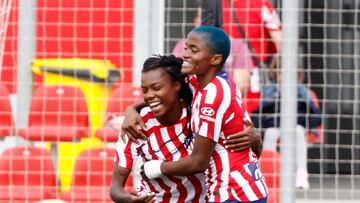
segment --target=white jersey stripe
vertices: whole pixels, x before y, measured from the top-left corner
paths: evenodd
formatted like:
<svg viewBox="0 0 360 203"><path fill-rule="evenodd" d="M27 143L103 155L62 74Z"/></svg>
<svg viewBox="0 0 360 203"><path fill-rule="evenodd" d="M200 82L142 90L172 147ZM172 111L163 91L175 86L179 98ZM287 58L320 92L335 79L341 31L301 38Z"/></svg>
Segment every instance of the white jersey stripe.
<svg viewBox="0 0 360 203"><path fill-rule="evenodd" d="M150 113L151 113L151 108L143 108L140 112L140 116L143 117Z"/></svg>
<svg viewBox="0 0 360 203"><path fill-rule="evenodd" d="M208 123L204 122L202 122L201 126L198 132L200 136L201 135L205 135L208 134Z"/></svg>
<svg viewBox="0 0 360 203"><path fill-rule="evenodd" d="M119 166L126 168L126 165L127 161L125 158L123 159L119 159ZM119 158L120 157L125 157L125 155L124 153L118 153Z"/></svg>
<svg viewBox="0 0 360 203"><path fill-rule="evenodd" d="M220 141L219 140L221 131L222 131L223 117L227 109L229 108L231 100L231 94L230 96L231 91L229 86L225 80L221 78L219 78L219 80L224 90L223 93L223 98L219 108L217 112L215 125L214 132L214 137L216 142ZM212 91L216 91L216 88L215 90Z"/></svg>
<svg viewBox="0 0 360 203"><path fill-rule="evenodd" d="M198 132L199 129L198 128L200 123L199 114L200 116L199 107L201 96L198 97L196 97L193 102L193 106L196 108L192 108L192 115L191 120L193 123L194 128L193 130L194 132ZM201 95L200 91L198 94Z"/></svg>
<svg viewBox="0 0 360 203"><path fill-rule="evenodd" d="M248 165L249 167L249 163L248 163L244 165L243 166L243 167L249 176L251 176L252 175L250 170L249 169Z"/></svg>
<svg viewBox="0 0 360 203"><path fill-rule="evenodd" d="M219 155L221 160L222 160L222 168L221 177L222 181L221 183L219 192L221 196L221 199L219 200L223 201L227 200L229 197L228 190L227 192L229 181L229 177L230 169L229 158L227 153L222 153L220 152L226 150L225 148L220 145L216 145L215 150L215 151L219 152L220 151Z"/></svg>
<svg viewBox="0 0 360 203"><path fill-rule="evenodd" d="M263 196L266 196L267 194L266 188L264 186L264 182L263 184L262 179L265 179L263 178L255 182L257 186L257 187L260 191Z"/></svg>
<svg viewBox="0 0 360 203"><path fill-rule="evenodd" d="M177 195L179 195L176 187L177 186L176 183L170 180L165 176L163 176L162 179L166 185L170 187L170 193L172 194L170 200L170 202L175 202L177 201L179 196Z"/></svg>
<svg viewBox="0 0 360 203"><path fill-rule="evenodd" d="M235 114L233 112L225 122L225 124L226 124L231 121L234 117Z"/></svg>
<svg viewBox="0 0 360 203"><path fill-rule="evenodd" d="M248 198L250 201L254 201L259 199L259 197L257 197L250 185L245 185L247 186L243 186L243 190L245 194Z"/></svg>
<svg viewBox="0 0 360 203"><path fill-rule="evenodd" d="M251 119L247 111L245 111L244 118L245 118L250 121L251 121Z"/></svg>
<svg viewBox="0 0 360 203"><path fill-rule="evenodd" d="M213 166L215 166L215 162L214 162L213 158L211 158L209 164L210 169L206 171L208 172L206 173L209 173L209 170L211 174L210 175L211 179L209 180L208 181L208 185L210 185L208 189L210 194L214 192L215 188L215 187L218 183L217 179L216 181L216 176L218 172L217 171L215 167ZM210 195L209 201L212 202L216 201L215 200L213 195Z"/></svg>
<svg viewBox="0 0 360 203"><path fill-rule="evenodd" d="M245 194L250 201L258 200L258 198L254 192L246 179L241 175L239 171L234 171L229 174L235 179L235 180L242 188Z"/></svg>
<svg viewBox="0 0 360 203"><path fill-rule="evenodd" d="M157 157L158 155L159 160L164 160L165 158L163 154L163 152L162 154L160 150L158 153L159 147L160 149L159 144L157 140L157 136L156 138L155 133L151 133L150 137L148 138L150 142L149 142L151 146L152 151L156 154ZM160 137L159 139L161 139Z"/></svg>
<svg viewBox="0 0 360 203"><path fill-rule="evenodd" d="M216 94L206 94L206 96L204 102L207 104L213 104L215 100L216 96ZM208 84L205 88L205 90L210 91L216 91L216 86L213 84L212 83Z"/></svg>
<svg viewBox="0 0 360 203"><path fill-rule="evenodd" d="M234 171L229 174L236 180L236 181L239 186L243 186L248 184L248 182L238 171Z"/></svg>
<svg viewBox="0 0 360 203"><path fill-rule="evenodd" d="M172 138L171 139L167 128L162 128L161 127L160 132L162 136L162 138L158 138L158 139L162 139L163 143L168 143L164 146L168 149L168 151L172 152L171 151L176 148L174 144L170 141ZM163 160L165 160L165 157L162 151L160 149L156 154L160 153L163 158L164 156ZM158 149L157 147L156 149Z"/></svg>
<svg viewBox="0 0 360 203"><path fill-rule="evenodd" d="M152 118L148 120L145 124L148 128L148 129L162 125L154 118Z"/></svg>
<svg viewBox="0 0 360 203"><path fill-rule="evenodd" d="M264 177L263 179L262 177L261 181L263 185L264 189L265 187L266 194L269 194L268 188Z"/></svg>
<svg viewBox="0 0 360 203"><path fill-rule="evenodd" d="M149 146L146 144L142 147L143 153L143 157L144 155L145 160L151 160L152 158L152 157L149 150Z"/></svg>
<svg viewBox="0 0 360 203"><path fill-rule="evenodd" d="M192 200L191 197L193 197L195 194L195 189L193 185L191 184L187 184L190 182L186 181L185 180L184 178L182 182L182 183L185 187L187 191L188 194L185 200L185 202L188 202Z"/></svg>
<svg viewBox="0 0 360 203"><path fill-rule="evenodd" d="M136 153L136 147L140 146L141 143L144 143L140 141L139 144L133 145L135 144L131 143L130 146L127 144L129 139L125 136L125 142L123 142L121 138L119 138L116 145L120 150L116 150L117 156L118 154L119 161L118 165L125 168L129 168L127 167L127 163L133 163L133 160L136 160L138 157ZM128 147L130 147L130 151L132 152L132 160L128 160L125 153L127 147ZM114 158L116 158L115 156Z"/></svg>
<svg viewBox="0 0 360 203"><path fill-rule="evenodd" d="M236 199L239 201L241 201L240 197L238 195L234 189L235 188L231 188L231 192L232 194L235 198Z"/></svg>

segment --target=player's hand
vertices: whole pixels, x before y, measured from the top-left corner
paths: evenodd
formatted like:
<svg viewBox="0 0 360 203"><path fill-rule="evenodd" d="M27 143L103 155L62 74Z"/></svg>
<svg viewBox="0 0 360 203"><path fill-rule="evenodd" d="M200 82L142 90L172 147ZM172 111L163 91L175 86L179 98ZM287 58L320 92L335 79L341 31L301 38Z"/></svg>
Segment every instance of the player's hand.
<svg viewBox="0 0 360 203"><path fill-rule="evenodd" d="M231 151L241 151L249 148L254 143L258 140L260 135L259 134L256 130L253 124L250 120L246 119L243 120L243 121L245 125L245 129L241 132L233 134L227 137L225 141L225 147L231 149Z"/></svg>
<svg viewBox="0 0 360 203"><path fill-rule="evenodd" d="M138 139L146 139L146 135L142 132L147 130L147 129L144 123L139 114L134 107L130 106L131 107L128 107L124 113L124 119L121 126L121 137L124 142L125 142L125 140L124 136L126 135L131 140L136 143L138 143Z"/></svg>
<svg viewBox="0 0 360 203"><path fill-rule="evenodd" d="M143 192L138 192L137 190L133 189L132 189L130 193L130 202L139 203L151 203L155 202L156 198L155 197L155 193L153 192L149 193Z"/></svg>

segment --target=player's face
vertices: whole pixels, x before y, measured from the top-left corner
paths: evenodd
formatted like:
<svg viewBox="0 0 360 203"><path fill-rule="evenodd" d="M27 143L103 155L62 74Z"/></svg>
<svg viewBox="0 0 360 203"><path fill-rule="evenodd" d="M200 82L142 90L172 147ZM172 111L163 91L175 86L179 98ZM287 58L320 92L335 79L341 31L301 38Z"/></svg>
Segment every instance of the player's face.
<svg viewBox="0 0 360 203"><path fill-rule="evenodd" d="M165 70L161 68L156 69L152 70L142 73L141 86L143 91L144 99L147 104L151 109L154 114L159 120L161 123L161 120L173 120L171 116L177 116L179 115L174 115L175 109L180 108L181 110L178 93L180 91L181 85L179 82L174 81L171 77Z"/></svg>
<svg viewBox="0 0 360 203"><path fill-rule="evenodd" d="M208 72L209 66L212 56L210 53L210 50L208 46L201 35L197 33L193 32L190 32L187 37L185 51L183 57L184 61L182 67L182 72L185 74L191 74L202 75Z"/></svg>

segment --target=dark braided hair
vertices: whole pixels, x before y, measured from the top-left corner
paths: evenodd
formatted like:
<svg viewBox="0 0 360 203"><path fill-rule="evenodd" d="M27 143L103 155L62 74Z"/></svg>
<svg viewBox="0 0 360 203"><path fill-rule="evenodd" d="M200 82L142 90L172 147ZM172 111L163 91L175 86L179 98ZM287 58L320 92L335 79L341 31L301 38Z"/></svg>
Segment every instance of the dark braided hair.
<svg viewBox="0 0 360 203"><path fill-rule="evenodd" d="M183 61L183 59L176 57L175 56L171 54L172 55L154 55L150 57L146 60L145 61L143 65L142 73L159 68L163 69L172 77L174 81L176 81L180 82L181 86L181 88L179 92L179 98L180 98L184 101L186 105L187 115L187 124L190 123L189 121L191 117L192 92L188 84L188 76L182 73L181 72L182 65ZM190 144L192 138L192 134L191 127L189 124L189 136L186 137L190 138L190 140L186 140L184 144L187 146Z"/></svg>

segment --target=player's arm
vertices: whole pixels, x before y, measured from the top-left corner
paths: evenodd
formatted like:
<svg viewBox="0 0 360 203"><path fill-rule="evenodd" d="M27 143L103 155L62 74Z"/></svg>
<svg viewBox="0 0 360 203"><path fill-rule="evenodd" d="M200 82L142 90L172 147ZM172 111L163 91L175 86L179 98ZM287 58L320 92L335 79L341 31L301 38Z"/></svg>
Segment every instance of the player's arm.
<svg viewBox="0 0 360 203"><path fill-rule="evenodd" d="M281 50L282 41L283 37L282 32L280 19L275 9L274 9L272 4L268 1L264 1L262 6L261 15L262 21L264 25L268 31L271 39L275 46L278 54L279 52L280 54Z"/></svg>
<svg viewBox="0 0 360 203"><path fill-rule="evenodd" d="M231 64L233 71L233 79L235 83L240 90L242 94L242 95L246 95L250 85L251 71L251 70L255 68L253 64L253 60L251 56L253 54L249 51L249 47L246 44L242 39L232 39L231 43L232 43L231 53L233 57L232 56L233 59Z"/></svg>
<svg viewBox="0 0 360 203"><path fill-rule="evenodd" d="M147 105L144 101L140 101L128 107L127 108L124 113L124 117L123 121L121 125L121 134L120 134L123 140L125 140L123 136L126 136L131 140L136 143L138 143L138 139L145 139L146 137L143 131L146 131L147 129L139 113L141 109Z"/></svg>
<svg viewBox="0 0 360 203"><path fill-rule="evenodd" d="M145 178L152 179L158 177L162 174L167 175L186 176L194 174L205 171L209 165L210 158L214 150L216 144L214 141L204 137L196 135L193 148L193 152L188 156L178 161L172 162L163 162L159 160L152 160L145 163L142 169L141 175Z"/></svg>
<svg viewBox="0 0 360 203"><path fill-rule="evenodd" d="M279 67L281 62L280 59L281 50L282 42L282 36L283 38L282 30L278 29L280 30L270 30L269 33L271 39L274 44L276 49L276 53L274 57L272 59L269 65L269 67L272 69L269 71L273 71Z"/></svg>
<svg viewBox="0 0 360 203"><path fill-rule="evenodd" d="M233 79L236 84L240 90L242 94L242 95L246 95L249 87L250 83L251 72L247 69L245 69L237 68L233 70Z"/></svg>
<svg viewBox="0 0 360 203"><path fill-rule="evenodd" d="M276 11L273 7L270 1L263 1L264 4L262 8L262 20L264 25L268 31L271 40L275 46L277 54L273 57L271 63L270 61L269 67L273 69L278 67L278 66L280 62L279 54L281 53L282 42L283 36L280 19Z"/></svg>
<svg viewBox="0 0 360 203"><path fill-rule="evenodd" d="M227 137L225 141L226 148L227 147L233 151L241 151L249 148L250 147L255 154L259 157L261 156L262 147L262 143L261 134L257 131L252 122L248 119L244 119L245 129L242 131L238 133L233 134Z"/></svg>
<svg viewBox="0 0 360 203"><path fill-rule="evenodd" d="M282 30L280 29L276 30L271 30L270 29L269 34L271 38L271 39L275 46L277 51L277 53L281 53L282 39L283 37Z"/></svg>
<svg viewBox="0 0 360 203"><path fill-rule="evenodd" d="M114 165L112 180L110 187L110 198L115 202L123 203L142 202L153 202L155 201L154 197L154 193L148 194L142 194L135 190L134 189L130 192L125 191L124 187L127 179L128 178L130 173L130 169L124 168L120 166L116 165Z"/></svg>
<svg viewBox="0 0 360 203"><path fill-rule="evenodd" d="M261 134L257 131L256 130L256 135L253 140L251 146L252 151L256 154L259 159L260 157L262 152L263 146L262 137L261 139Z"/></svg>
<svg viewBox="0 0 360 203"><path fill-rule="evenodd" d="M130 173L130 170L119 166L118 165L114 165L113 171L111 184L110 187L110 195L111 199L115 202L118 202L130 200L130 195L132 195L125 191L124 187L127 179Z"/></svg>

